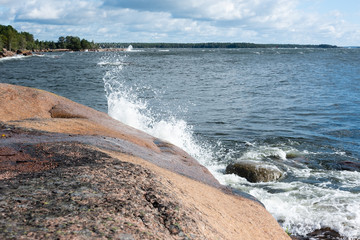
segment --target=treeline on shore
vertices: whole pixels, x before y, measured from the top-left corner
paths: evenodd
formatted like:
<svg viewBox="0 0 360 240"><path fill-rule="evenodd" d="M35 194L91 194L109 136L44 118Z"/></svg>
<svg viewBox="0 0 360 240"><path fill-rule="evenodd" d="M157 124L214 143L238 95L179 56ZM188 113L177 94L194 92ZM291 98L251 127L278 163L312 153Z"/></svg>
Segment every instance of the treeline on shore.
<svg viewBox="0 0 360 240"><path fill-rule="evenodd" d="M91 50L95 50L99 48L106 49L116 48L118 49L125 48L131 45L135 48L336 48L337 46L325 44L315 45L284 44L266 44L244 43L223 43L219 42L199 43L98 43L90 42L85 39L81 39L76 36L59 37L58 42L50 41L43 41L35 40L33 34L26 32L19 32L11 26L0 25L0 53L4 51L4 50L16 52L20 50L39 51L62 49L77 51L88 49Z"/></svg>
<svg viewBox="0 0 360 240"><path fill-rule="evenodd" d="M19 32L11 26L0 25L0 51L4 49L15 52L19 50L24 50L37 51L59 49L67 49L75 51L78 51L86 49L97 49L98 45L85 39L80 39L79 37L73 36L59 37L58 42L50 41L43 41L35 40L33 34L26 32Z"/></svg>
<svg viewBox="0 0 360 240"><path fill-rule="evenodd" d="M290 44L266 44L244 43L229 43L211 42L209 43L100 43L98 44L100 48L125 48L131 44L134 48L337 48L337 46L325 44L315 45L306 44L308 45Z"/></svg>

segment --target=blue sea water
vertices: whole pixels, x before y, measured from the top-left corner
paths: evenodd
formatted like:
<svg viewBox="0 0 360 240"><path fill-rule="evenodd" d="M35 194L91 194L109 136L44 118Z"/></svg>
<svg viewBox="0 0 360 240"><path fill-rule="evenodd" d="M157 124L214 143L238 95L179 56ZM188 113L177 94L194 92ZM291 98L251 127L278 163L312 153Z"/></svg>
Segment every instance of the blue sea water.
<svg viewBox="0 0 360 240"><path fill-rule="evenodd" d="M147 49L113 53L78 52L57 54L53 53L37 56L0 60L0 82L34 87L50 91L107 113L115 119L176 144L188 152L209 169L220 182L251 194L259 199L284 228L297 235L304 235L316 229L329 226L346 238L360 238L360 129L360 49L332 49ZM278 168L286 175L280 181L265 183L251 183L240 177L225 173L226 165L235 161L256 161L260 164Z"/></svg>

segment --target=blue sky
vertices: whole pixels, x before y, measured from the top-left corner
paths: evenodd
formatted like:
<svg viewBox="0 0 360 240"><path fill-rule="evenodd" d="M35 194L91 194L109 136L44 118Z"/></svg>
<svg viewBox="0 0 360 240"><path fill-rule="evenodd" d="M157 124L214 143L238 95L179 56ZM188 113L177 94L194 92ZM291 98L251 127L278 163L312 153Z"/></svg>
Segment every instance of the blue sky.
<svg viewBox="0 0 360 240"><path fill-rule="evenodd" d="M240 42L273 43L318 44L324 43L342 46L360 46L360 1L356 0L214 0L183 0L179 1L165 0L20 0L0 0L0 24L5 25L10 24L20 31L26 31L34 34L35 38L42 40L57 40L59 36L73 35L97 42Z"/></svg>

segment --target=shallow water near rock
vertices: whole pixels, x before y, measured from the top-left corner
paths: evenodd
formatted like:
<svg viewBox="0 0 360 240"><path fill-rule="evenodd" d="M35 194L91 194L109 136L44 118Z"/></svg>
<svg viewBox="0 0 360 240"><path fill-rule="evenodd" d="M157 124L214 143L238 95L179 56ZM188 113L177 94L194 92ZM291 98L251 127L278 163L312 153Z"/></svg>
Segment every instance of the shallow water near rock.
<svg viewBox="0 0 360 240"><path fill-rule="evenodd" d="M50 91L102 111L127 124L170 142L184 149L210 170L220 182L251 194L260 200L286 230L294 234L303 236L322 228L330 228L349 238L360 238L360 208L358 202L360 198L360 98L359 77L360 49L218 49L214 50L170 49L166 52L153 49L113 53L51 53L40 56L16 58L0 62L1 82L33 87ZM285 174L278 182L253 183L232 174L225 174L226 165L238 161L258 161L278 168Z"/></svg>

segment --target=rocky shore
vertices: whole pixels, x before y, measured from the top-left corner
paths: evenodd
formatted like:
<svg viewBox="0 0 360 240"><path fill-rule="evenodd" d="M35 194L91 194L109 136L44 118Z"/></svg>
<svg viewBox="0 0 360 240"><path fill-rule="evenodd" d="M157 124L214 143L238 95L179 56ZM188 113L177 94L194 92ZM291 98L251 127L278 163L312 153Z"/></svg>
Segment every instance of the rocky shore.
<svg viewBox="0 0 360 240"><path fill-rule="evenodd" d="M231 190L219 184L209 171L185 152L175 146L118 122L107 115L54 94L40 90L0 83L0 239L191 239L291 239L260 203L251 199L233 194Z"/></svg>
<svg viewBox="0 0 360 240"><path fill-rule="evenodd" d="M0 58L11 57L13 57L17 55L30 56L34 54L39 54L49 52L72 52L72 50L68 49L51 49L35 50L34 52L29 50L17 50L16 52L12 51L8 51L8 50L4 48L5 49L0 50ZM126 48L101 48L99 49L89 49L83 50L81 51L92 52L119 52L128 51L128 49Z"/></svg>
<svg viewBox="0 0 360 240"><path fill-rule="evenodd" d="M33 53L29 50L18 50L16 51L17 52L9 51L4 48L5 49L0 50L0 58L7 57L12 57L18 55L31 56L32 54Z"/></svg>

